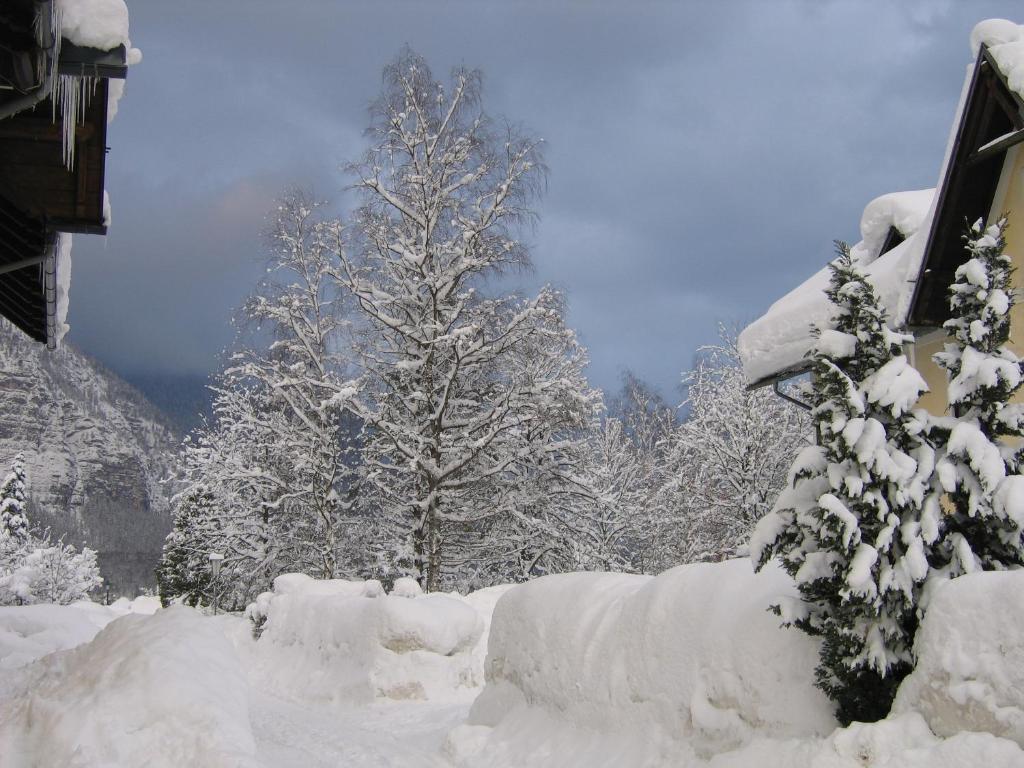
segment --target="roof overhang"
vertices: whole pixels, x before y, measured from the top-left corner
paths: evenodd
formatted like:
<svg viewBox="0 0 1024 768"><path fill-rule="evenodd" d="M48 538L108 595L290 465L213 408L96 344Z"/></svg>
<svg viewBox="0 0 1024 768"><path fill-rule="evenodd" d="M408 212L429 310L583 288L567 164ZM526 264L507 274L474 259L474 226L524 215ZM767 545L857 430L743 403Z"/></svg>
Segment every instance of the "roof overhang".
<svg viewBox="0 0 1024 768"><path fill-rule="evenodd" d="M986 46L982 44L976 61L940 188L919 272L915 280L905 326L914 330L940 327L948 317L948 287L953 282L956 268L965 260L963 237L965 224L989 217L1007 151L1016 144L1024 141L1024 100L1010 87Z"/></svg>
<svg viewBox="0 0 1024 768"><path fill-rule="evenodd" d="M124 44L108 50L76 45L60 36L52 0L5 0L0 11L0 313L35 340L54 346L57 339L57 255L60 232L106 234L104 195L109 79L126 77L128 53Z"/></svg>

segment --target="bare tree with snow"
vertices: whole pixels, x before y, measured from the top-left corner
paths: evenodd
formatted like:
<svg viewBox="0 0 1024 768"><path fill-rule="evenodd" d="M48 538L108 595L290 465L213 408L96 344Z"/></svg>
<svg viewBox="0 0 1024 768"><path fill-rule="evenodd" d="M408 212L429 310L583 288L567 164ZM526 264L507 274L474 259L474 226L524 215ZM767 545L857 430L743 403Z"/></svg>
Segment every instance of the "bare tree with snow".
<svg viewBox="0 0 1024 768"><path fill-rule="evenodd" d="M549 416L553 407L578 408L578 403L560 394L566 385L557 370L541 380L516 365L516 351L554 333L548 322L559 311L560 299L547 289L531 300L484 294L485 279L528 262L527 250L515 232L533 214L528 204L544 180L538 141L499 127L480 110L480 73L457 69L448 88L434 79L424 59L407 50L385 69L385 90L375 106L370 129L376 143L354 170L364 201L356 216L352 249L341 253L336 276L353 300L356 316L351 340L362 376L350 406L367 427L366 468L382 512L393 527L394 561L430 590L439 588L456 536L507 507L507 503L492 504L492 494L506 495L500 479L546 445L529 439L533 425Z"/></svg>

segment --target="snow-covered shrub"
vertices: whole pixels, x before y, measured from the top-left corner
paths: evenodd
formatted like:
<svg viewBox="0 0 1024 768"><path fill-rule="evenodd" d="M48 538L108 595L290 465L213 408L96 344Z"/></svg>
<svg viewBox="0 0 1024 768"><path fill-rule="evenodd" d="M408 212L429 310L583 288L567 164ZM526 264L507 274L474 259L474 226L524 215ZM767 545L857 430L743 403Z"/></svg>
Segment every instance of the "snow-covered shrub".
<svg viewBox="0 0 1024 768"><path fill-rule="evenodd" d="M498 749L512 739L528 758L515 764L574 765L654 765L657 757L696 749L701 755L738 747L761 733L795 736L824 735L836 726L826 698L812 686L817 647L815 640L782 629L767 608L772 602L797 596L788 577L774 565L754 574L747 559L679 566L656 577L606 573L576 573L544 577L512 588L498 599L491 625L485 688L474 704L464 736L491 742ZM568 736L573 732L586 733L584 751Z"/></svg>
<svg viewBox="0 0 1024 768"><path fill-rule="evenodd" d="M95 552L86 547L79 551L60 540L52 543L48 531L37 537L31 533L25 511L25 477L23 456L20 452L14 459L11 471L0 486L0 605L23 605L44 602L66 604L85 599L90 591L100 586L102 582Z"/></svg>
<svg viewBox="0 0 1024 768"><path fill-rule="evenodd" d="M979 570L1000 570L1024 565L1024 477L1020 476L1024 451L1017 441L1024 436L1024 405L1008 402L1024 382L1021 359L1008 347L1014 296L1011 284L1012 260L1005 252L1005 217L986 229L979 219L965 237L969 259L957 269L950 291L951 318L944 325L952 339L934 359L947 371L950 418L936 420L932 434L944 450L936 466L937 477L948 498L948 511L942 518L940 540L935 549L936 579L940 580Z"/></svg>
<svg viewBox="0 0 1024 768"><path fill-rule="evenodd" d="M150 616L133 614L111 621L92 641L73 650L53 654L4 677L5 701L0 711L0 766L38 765L55 766L142 765L165 768L193 765L214 768L256 768L255 747L249 721L247 682L234 650L220 629L188 607L174 606Z"/></svg>
<svg viewBox="0 0 1024 768"><path fill-rule="evenodd" d="M833 327L820 329L813 352L812 414L820 443L801 452L790 472L790 485L782 492L772 512L758 524L751 542L751 553L759 568L776 556L799 587L801 600L775 606L785 622L823 640L816 682L836 703L840 721L876 721L886 715L899 682L911 670L913 634L918 622L917 606L928 571L927 549L937 536L939 502L930 491L935 451L921 438L927 416L912 409L926 385L901 350L913 338L891 330L872 286L851 259L845 245L839 244L827 294L835 309Z"/></svg>
<svg viewBox="0 0 1024 768"><path fill-rule="evenodd" d="M86 547L80 552L73 547L60 541L50 545L45 541L32 543L44 545L26 548L10 573L0 578L0 604L56 603L64 605L87 598L89 592L102 584L95 551Z"/></svg>

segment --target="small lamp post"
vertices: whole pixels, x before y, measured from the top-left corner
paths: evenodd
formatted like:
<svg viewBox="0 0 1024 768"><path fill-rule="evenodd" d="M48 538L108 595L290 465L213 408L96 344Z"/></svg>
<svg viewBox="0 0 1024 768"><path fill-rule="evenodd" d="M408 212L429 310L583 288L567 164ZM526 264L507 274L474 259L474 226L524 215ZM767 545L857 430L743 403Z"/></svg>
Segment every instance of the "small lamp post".
<svg viewBox="0 0 1024 768"><path fill-rule="evenodd" d="M214 610L214 615L217 615L219 604L219 595L218 582L221 565L225 555L219 553L211 552L208 556L210 562L212 575L212 585L214 593L214 600L213 604Z"/></svg>

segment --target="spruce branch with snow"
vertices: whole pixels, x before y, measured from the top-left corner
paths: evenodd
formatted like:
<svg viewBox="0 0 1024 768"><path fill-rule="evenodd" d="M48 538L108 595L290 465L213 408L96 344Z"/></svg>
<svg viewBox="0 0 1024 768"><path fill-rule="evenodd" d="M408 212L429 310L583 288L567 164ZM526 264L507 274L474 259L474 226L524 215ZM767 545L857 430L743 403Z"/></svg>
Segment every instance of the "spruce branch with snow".
<svg viewBox="0 0 1024 768"><path fill-rule="evenodd" d="M1010 401L1024 382L1021 359L1009 348L1011 312L1016 300L1012 289L1012 259L1005 253L1007 217L1003 216L988 228L978 219L964 236L968 259L956 271L950 290L951 317L944 325L952 340L933 358L947 372L949 417L936 420L932 430L943 451L936 468L938 481L949 501L942 522L941 542L936 549L937 580L980 570L1000 570L1024 565L1024 478L1020 476L1022 455L1019 441L1024 435L1024 406Z"/></svg>
<svg viewBox="0 0 1024 768"><path fill-rule="evenodd" d="M820 442L802 451L791 468L789 482L770 513L758 524L751 541L752 558L759 569L775 556L797 583L802 601L775 606L785 621L822 640L818 684L836 703L841 722L878 720L887 714L899 682L911 670L913 637L918 623L917 605L929 570L927 554L937 535L939 506L930 486L935 454L923 437L927 415L913 408L926 385L901 350L911 337L891 331L874 290L840 242L827 293L835 309L831 327L819 329L813 353L812 415Z"/></svg>
<svg viewBox="0 0 1024 768"><path fill-rule="evenodd" d="M7 538L16 543L23 543L28 539L29 533L28 520L25 513L26 493L26 479L24 465L24 455L19 452L13 460L11 470L0 486L0 538Z"/></svg>

